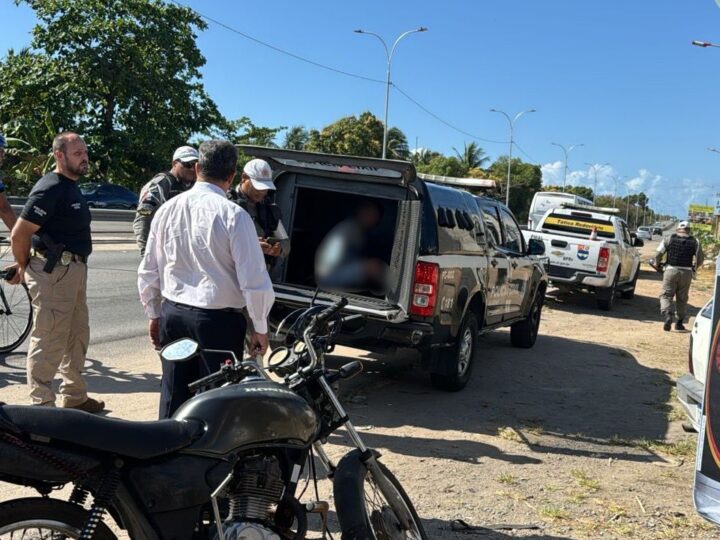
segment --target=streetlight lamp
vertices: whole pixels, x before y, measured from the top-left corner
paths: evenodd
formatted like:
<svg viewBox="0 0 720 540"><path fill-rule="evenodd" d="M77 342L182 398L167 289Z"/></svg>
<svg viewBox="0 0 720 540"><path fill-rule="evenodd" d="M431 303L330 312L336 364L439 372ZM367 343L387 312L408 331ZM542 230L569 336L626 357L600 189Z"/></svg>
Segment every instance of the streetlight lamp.
<svg viewBox="0 0 720 540"><path fill-rule="evenodd" d="M571 145L568 150L562 145L558 143L552 142L551 144L559 147L563 150L565 158L564 171L563 181L562 192L565 192L568 167L568 155L573 149L585 145L581 143Z"/></svg>
<svg viewBox="0 0 720 540"><path fill-rule="evenodd" d="M691 43L692 45L704 48L711 47L716 47L720 48L720 45L709 42L694 40Z"/></svg>
<svg viewBox="0 0 720 540"><path fill-rule="evenodd" d="M593 170L594 174L594 178L593 199L593 203L594 205L596 200L597 194L597 169L611 164L608 162L599 165L586 162L585 161L585 165L591 166Z"/></svg>
<svg viewBox="0 0 720 540"><path fill-rule="evenodd" d="M513 144L513 133L514 123L525 114L536 112L536 109L532 108L518 113L511 119L509 115L503 111L495 109L490 109L490 112L495 112L504 115L508 121L510 129L510 140L508 162L506 196L506 206L509 206L510 187L512 154Z"/></svg>
<svg viewBox="0 0 720 540"><path fill-rule="evenodd" d="M424 32L428 30L426 27L419 27L419 28L407 31L400 35L395 41L391 49L389 50L385 40L378 34L360 29L353 31L359 34L364 34L373 36L380 40L385 50L387 62L386 81L385 110L384 111L384 123L383 140L382 159L386 159L388 126L388 112L390 91L391 79L391 64L394 53L399 42L408 35L415 33Z"/></svg>

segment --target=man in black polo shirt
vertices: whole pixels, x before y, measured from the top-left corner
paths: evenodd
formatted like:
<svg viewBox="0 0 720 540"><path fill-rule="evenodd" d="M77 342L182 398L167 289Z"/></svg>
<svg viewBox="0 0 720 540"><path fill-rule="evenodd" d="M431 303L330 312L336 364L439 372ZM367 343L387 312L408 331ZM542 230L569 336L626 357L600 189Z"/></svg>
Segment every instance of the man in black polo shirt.
<svg viewBox="0 0 720 540"><path fill-rule="evenodd" d="M87 259L92 250L90 224L91 216L85 200L77 186L77 180L88 171L88 154L86 144L80 136L70 131L56 136L53 142L53 151L56 162L55 170L47 174L36 183L11 234L12 245L17 271L10 283L19 283L24 279L30 290L34 311L33 325L27 359L27 376L31 400L34 405L55 406L55 395L52 389L52 381L59 370L62 380L60 387L61 406L96 413L103 410L105 403L87 396L87 387L82 375L89 339L89 328L86 291L87 287Z"/></svg>

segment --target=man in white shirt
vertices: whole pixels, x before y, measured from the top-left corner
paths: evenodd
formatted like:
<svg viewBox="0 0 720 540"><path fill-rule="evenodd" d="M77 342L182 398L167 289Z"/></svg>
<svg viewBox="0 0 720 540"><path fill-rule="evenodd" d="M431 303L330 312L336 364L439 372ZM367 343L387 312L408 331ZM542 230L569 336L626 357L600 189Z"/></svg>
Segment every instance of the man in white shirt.
<svg viewBox="0 0 720 540"><path fill-rule="evenodd" d="M138 285L141 301L149 320L149 335L154 346L158 348L183 337L195 339L202 349L232 350L241 358L247 325L241 309L246 308L254 328L250 338L253 354L262 355L268 350L267 317L274 300L274 293L252 220L246 211L226 198L236 173L237 149L228 141L207 141L200 146L197 167L197 181L193 188L173 198L159 208L152 222L145 254L138 271ZM206 354L200 359L174 363L162 361L162 386L159 418L169 418L181 404L189 398L188 384L219 369L225 357L215 354Z"/></svg>

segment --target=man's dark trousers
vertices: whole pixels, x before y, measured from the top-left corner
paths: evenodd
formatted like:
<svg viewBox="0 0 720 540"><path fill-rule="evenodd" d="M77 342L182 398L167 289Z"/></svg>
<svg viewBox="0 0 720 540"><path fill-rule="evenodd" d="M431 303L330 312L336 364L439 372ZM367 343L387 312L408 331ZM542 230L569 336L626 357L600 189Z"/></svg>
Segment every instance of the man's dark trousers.
<svg viewBox="0 0 720 540"><path fill-rule="evenodd" d="M231 310L214 310L198 308L163 300L160 321L160 342L162 346L182 338L190 338L199 343L201 349L233 350L238 359L242 359L246 326L246 321L241 311ZM162 381L159 414L160 419L169 418L191 395L187 387L190 383L218 370L229 356L215 353L208 353L184 362L168 362L162 359Z"/></svg>

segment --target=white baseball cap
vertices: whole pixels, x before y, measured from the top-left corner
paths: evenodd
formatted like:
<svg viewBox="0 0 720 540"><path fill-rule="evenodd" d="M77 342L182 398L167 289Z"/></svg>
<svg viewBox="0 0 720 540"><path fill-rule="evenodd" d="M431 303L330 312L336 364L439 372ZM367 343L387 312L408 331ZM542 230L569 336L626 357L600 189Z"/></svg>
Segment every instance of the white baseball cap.
<svg viewBox="0 0 720 540"><path fill-rule="evenodd" d="M688 229L689 227L689 225L688 221L682 221L677 225L677 229Z"/></svg>
<svg viewBox="0 0 720 540"><path fill-rule="evenodd" d="M272 179L272 170L269 164L265 161L261 159L253 159L244 166L243 171L249 178L254 188L258 190L275 190L276 187Z"/></svg>
<svg viewBox="0 0 720 540"><path fill-rule="evenodd" d="M183 146L176 149L173 155L172 161L180 161L184 163L192 161L198 161L199 157L198 151L194 148L190 146Z"/></svg>

